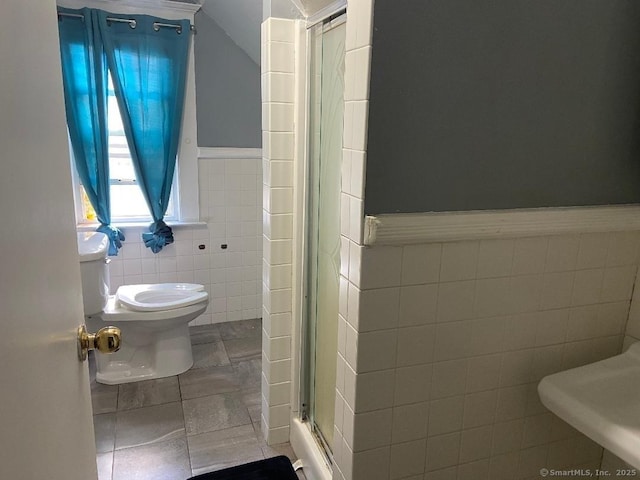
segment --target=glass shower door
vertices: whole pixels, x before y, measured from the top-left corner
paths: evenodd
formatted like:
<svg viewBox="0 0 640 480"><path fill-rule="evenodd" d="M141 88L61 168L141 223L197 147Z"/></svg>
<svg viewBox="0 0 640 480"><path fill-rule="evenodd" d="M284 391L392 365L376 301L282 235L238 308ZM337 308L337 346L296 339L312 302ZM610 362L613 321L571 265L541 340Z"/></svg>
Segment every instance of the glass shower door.
<svg viewBox="0 0 640 480"><path fill-rule="evenodd" d="M345 22L339 19L317 27L311 32L310 111L310 120L308 240L308 303L307 307L308 357L309 374L306 410L314 431L321 439L326 449L331 450L333 439L336 375L340 250L340 207L343 113L345 38Z"/></svg>

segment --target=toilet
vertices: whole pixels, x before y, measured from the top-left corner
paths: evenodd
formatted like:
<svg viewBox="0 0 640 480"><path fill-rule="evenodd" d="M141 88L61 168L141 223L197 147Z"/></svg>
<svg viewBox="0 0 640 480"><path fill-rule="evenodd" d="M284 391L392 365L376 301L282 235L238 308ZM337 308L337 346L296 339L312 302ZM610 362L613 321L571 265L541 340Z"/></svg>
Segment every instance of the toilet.
<svg viewBox="0 0 640 480"><path fill-rule="evenodd" d="M96 356L96 380L100 383L112 385L172 376L182 373L193 365L193 359L188 324L206 310L209 300L203 285L184 283L173 283L126 285L119 287L115 295L109 295L108 238L101 232L82 232L77 235L82 284L84 310L88 330L94 332L105 326L115 326L120 328L122 337L120 350L112 354Z"/></svg>

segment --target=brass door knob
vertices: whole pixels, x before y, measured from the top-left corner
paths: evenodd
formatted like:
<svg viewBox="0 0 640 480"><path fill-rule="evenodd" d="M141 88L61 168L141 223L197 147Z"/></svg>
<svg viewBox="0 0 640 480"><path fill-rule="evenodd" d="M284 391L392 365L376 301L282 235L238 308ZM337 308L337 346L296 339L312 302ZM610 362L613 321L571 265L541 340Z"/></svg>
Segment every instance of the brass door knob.
<svg viewBox="0 0 640 480"><path fill-rule="evenodd" d="M97 350L102 353L113 353L119 350L121 341L121 331L118 327L109 326L102 328L95 334L88 334L85 325L81 325L78 329L78 356L81 361L85 361L89 350Z"/></svg>

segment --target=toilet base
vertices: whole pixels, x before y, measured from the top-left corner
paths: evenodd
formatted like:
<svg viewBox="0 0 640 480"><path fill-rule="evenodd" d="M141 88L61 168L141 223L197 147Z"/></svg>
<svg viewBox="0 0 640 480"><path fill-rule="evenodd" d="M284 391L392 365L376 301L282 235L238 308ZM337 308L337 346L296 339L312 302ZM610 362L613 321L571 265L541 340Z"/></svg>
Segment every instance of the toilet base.
<svg viewBox="0 0 640 480"><path fill-rule="evenodd" d="M170 330L154 331L146 326L135 325L136 322L112 322L121 329L122 337L120 350L112 354L105 355L101 354L96 355L96 382L104 384L113 385L167 377L181 374L193 366L193 359L188 324L184 323ZM88 325L92 329L101 325Z"/></svg>

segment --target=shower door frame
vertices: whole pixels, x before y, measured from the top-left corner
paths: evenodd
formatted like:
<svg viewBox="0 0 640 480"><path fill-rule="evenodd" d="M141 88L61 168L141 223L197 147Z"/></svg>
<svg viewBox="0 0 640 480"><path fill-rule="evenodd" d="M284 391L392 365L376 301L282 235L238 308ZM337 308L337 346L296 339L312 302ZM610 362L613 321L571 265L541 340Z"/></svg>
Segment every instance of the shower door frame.
<svg viewBox="0 0 640 480"><path fill-rule="evenodd" d="M325 463L330 467L333 462L331 450L320 431L309 418L309 405L314 392L311 373L315 367L315 350L311 348L309 313L312 282L309 278L310 260L310 233L311 195L312 191L311 178L310 138L312 134L310 116L312 60L313 56L311 51L314 32L314 28L318 28L318 24L322 24L322 34L347 22L346 8L343 6L324 18L306 26L301 36L304 37L304 57L298 64L304 61L305 77L301 82L303 86L298 93L298 99L302 102L298 119L303 120L301 134L304 141L298 142L300 157L304 159L296 175L297 183L300 187L296 196L296 204L300 206L298 214L294 216L294 228L297 239L294 243L294 257L297 261L298 267L295 272L297 285L303 286L295 299L294 309L295 317L301 320L296 324L299 329L297 336L300 356L297 362L298 368L294 377L297 385L294 389L295 406L298 410L298 416L308 428L320 450Z"/></svg>

